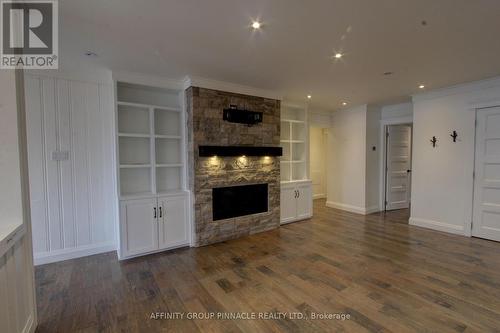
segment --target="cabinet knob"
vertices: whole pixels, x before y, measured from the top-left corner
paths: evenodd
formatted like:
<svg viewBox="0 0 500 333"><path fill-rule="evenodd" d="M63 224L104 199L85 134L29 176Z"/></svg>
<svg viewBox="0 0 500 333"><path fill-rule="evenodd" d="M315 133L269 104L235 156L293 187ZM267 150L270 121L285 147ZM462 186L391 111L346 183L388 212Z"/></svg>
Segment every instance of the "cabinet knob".
<svg viewBox="0 0 500 333"><path fill-rule="evenodd" d="M154 218L157 218L156 207L153 208L154 214Z"/></svg>
<svg viewBox="0 0 500 333"><path fill-rule="evenodd" d="M162 208L160 205L159 210L159 217L162 218Z"/></svg>

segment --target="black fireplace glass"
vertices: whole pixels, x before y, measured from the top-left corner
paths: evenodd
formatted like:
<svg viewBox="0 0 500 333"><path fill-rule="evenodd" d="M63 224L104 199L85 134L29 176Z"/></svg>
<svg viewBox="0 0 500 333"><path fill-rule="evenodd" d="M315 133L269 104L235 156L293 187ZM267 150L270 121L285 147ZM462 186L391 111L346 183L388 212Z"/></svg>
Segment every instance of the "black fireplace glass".
<svg viewBox="0 0 500 333"><path fill-rule="evenodd" d="M268 184L255 184L253 185L246 185L225 187L213 188L212 191L213 207L213 221L242 216L265 212L268 212Z"/></svg>

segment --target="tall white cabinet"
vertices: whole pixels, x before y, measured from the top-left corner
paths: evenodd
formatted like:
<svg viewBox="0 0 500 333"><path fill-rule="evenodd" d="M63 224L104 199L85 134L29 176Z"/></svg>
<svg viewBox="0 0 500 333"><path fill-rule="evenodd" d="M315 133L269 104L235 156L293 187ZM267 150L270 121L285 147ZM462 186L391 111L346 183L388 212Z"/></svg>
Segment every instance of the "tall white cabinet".
<svg viewBox="0 0 500 333"><path fill-rule="evenodd" d="M306 107L290 105L285 103L281 108L281 145L283 149L283 155L281 159L281 223L283 224L306 219L312 217L312 183L309 177L309 130L307 112Z"/></svg>
<svg viewBox="0 0 500 333"><path fill-rule="evenodd" d="M188 193L186 189L186 179L185 124L183 108L183 92L180 90L152 87L123 82L116 82L116 104L118 184L120 219L119 227L120 233L119 254L121 259L178 247L189 245Z"/></svg>

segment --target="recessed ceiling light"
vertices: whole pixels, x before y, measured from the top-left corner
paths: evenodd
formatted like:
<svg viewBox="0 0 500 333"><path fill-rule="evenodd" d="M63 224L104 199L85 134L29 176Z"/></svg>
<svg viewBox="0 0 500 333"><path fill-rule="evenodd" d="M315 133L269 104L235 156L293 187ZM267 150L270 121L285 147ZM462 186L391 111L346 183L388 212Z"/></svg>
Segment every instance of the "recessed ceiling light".
<svg viewBox="0 0 500 333"><path fill-rule="evenodd" d="M310 99L313 97L311 95L307 95L307 98Z"/></svg>
<svg viewBox="0 0 500 333"><path fill-rule="evenodd" d="M342 105L345 106L347 105L347 102L342 102Z"/></svg>
<svg viewBox="0 0 500 333"><path fill-rule="evenodd" d="M420 86L419 84L419 89L424 89L425 87L425 85L421 84Z"/></svg>
<svg viewBox="0 0 500 333"><path fill-rule="evenodd" d="M261 23L257 21L253 21L251 27L252 25L252 28L256 30L261 28Z"/></svg>
<svg viewBox="0 0 500 333"><path fill-rule="evenodd" d="M337 53L333 56L337 59L338 59L342 58L343 54L341 53Z"/></svg>
<svg viewBox="0 0 500 333"><path fill-rule="evenodd" d="M86 56L91 57L97 57L99 56L95 53L91 51L87 51L83 54Z"/></svg>

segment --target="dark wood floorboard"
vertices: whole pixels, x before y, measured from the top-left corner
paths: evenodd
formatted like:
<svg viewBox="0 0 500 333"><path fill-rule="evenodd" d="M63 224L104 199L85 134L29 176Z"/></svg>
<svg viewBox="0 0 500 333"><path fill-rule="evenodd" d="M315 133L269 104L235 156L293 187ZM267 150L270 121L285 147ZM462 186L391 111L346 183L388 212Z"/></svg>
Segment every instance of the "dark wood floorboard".
<svg viewBox="0 0 500 333"><path fill-rule="evenodd" d="M185 249L119 262L115 253L108 253L36 267L36 281L39 325L37 332L421 332L500 332L500 243L446 234L407 225L408 211L404 210L362 216L324 207L324 200L314 202L314 219L284 226L277 230L200 248ZM309 316L313 313L345 313L350 315L350 320L296 320L289 318L263 320L150 320L151 312L209 313L226 312L276 312L299 312Z"/></svg>

